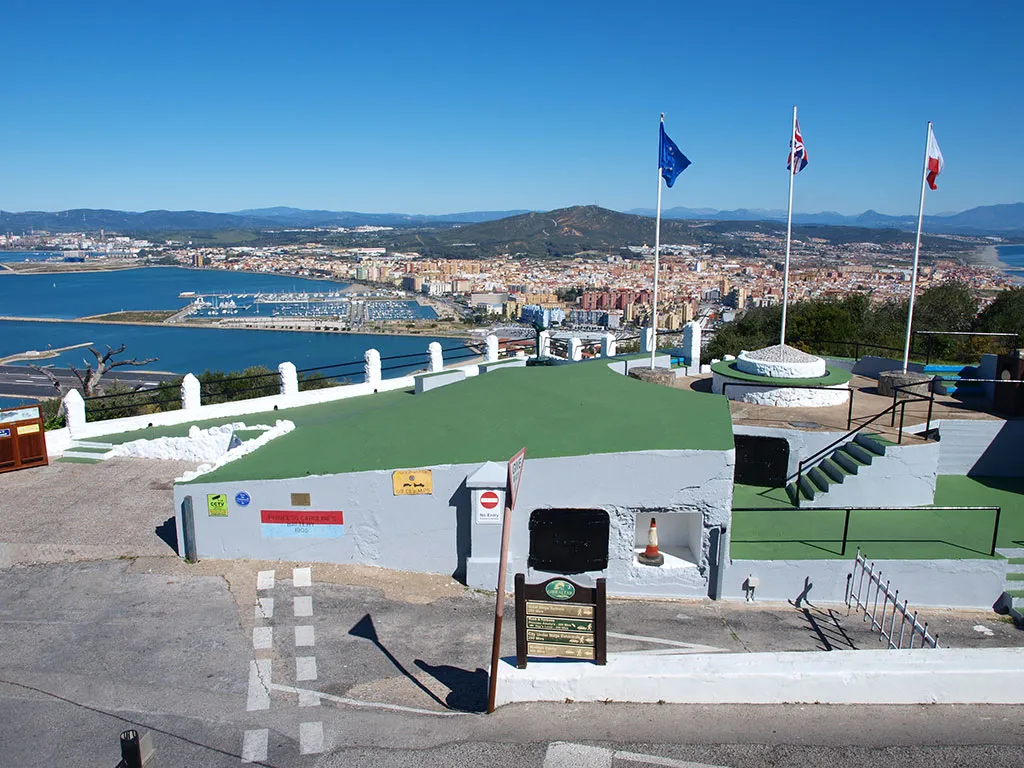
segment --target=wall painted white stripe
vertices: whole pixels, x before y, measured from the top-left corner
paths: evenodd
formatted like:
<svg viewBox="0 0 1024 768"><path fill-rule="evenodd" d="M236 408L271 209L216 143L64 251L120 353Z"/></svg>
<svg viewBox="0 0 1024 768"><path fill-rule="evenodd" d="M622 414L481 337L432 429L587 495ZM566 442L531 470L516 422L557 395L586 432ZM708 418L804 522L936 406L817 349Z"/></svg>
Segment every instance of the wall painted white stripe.
<svg viewBox="0 0 1024 768"><path fill-rule="evenodd" d="M250 660L247 703L247 711L267 710L270 706L270 688L272 681L272 663L270 659Z"/></svg>
<svg viewBox="0 0 1024 768"><path fill-rule="evenodd" d="M272 648L273 642L273 627L253 627L253 648L257 650L264 650Z"/></svg>
<svg viewBox="0 0 1024 768"><path fill-rule="evenodd" d="M312 604L312 596L301 596L294 598L294 616L299 617L305 617L312 616L313 611Z"/></svg>
<svg viewBox="0 0 1024 768"><path fill-rule="evenodd" d="M296 681L302 681L317 680L317 665L315 656L306 656L304 657L296 657Z"/></svg>
<svg viewBox="0 0 1024 768"><path fill-rule="evenodd" d="M266 761L268 753L268 739L269 733L268 729L257 729L244 731L241 759L243 763L261 762Z"/></svg>
<svg viewBox="0 0 1024 768"><path fill-rule="evenodd" d="M301 625L294 628L295 636L295 645L298 647L306 647L315 645L315 634L314 627L310 625Z"/></svg>
<svg viewBox="0 0 1024 768"><path fill-rule="evenodd" d="M264 570L257 573L257 590L264 590L273 589L275 582L275 570Z"/></svg>

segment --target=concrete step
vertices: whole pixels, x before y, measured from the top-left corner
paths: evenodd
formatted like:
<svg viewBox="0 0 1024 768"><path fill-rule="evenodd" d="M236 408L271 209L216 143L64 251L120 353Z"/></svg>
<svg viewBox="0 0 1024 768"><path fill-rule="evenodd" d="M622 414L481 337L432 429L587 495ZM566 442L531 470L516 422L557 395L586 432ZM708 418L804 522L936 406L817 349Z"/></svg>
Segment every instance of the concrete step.
<svg viewBox="0 0 1024 768"><path fill-rule="evenodd" d="M877 436L863 432L859 432L854 438L853 442L857 445L876 455L881 456L885 455L886 449L885 444L878 439Z"/></svg>
<svg viewBox="0 0 1024 768"><path fill-rule="evenodd" d="M996 553L1008 559L1024 558L1024 548L997 548Z"/></svg>
<svg viewBox="0 0 1024 768"><path fill-rule="evenodd" d="M1013 582L1015 587L1019 586L1024 589L1024 572L1007 572L1006 576L1006 580L1008 583Z"/></svg>
<svg viewBox="0 0 1024 768"><path fill-rule="evenodd" d="M844 445L842 450L849 454L863 465L870 465L877 454L865 448L855 440Z"/></svg>
<svg viewBox="0 0 1024 768"><path fill-rule="evenodd" d="M799 478L798 482L800 490L803 494L803 496L809 500L813 500L815 497L815 488L805 473Z"/></svg>
<svg viewBox="0 0 1024 768"><path fill-rule="evenodd" d="M859 468L865 465L853 456L844 449L839 449L833 453L831 458L839 465L850 474L855 475L859 473Z"/></svg>
<svg viewBox="0 0 1024 768"><path fill-rule="evenodd" d="M829 488L829 479L821 469L817 465L807 472L807 477L821 493L827 493Z"/></svg>
<svg viewBox="0 0 1024 768"><path fill-rule="evenodd" d="M95 450L73 450L65 450L61 456L64 458L87 459L97 461L105 461L113 455L111 451L100 452Z"/></svg>
<svg viewBox="0 0 1024 768"><path fill-rule="evenodd" d="M846 470L831 457L824 460L818 465L821 469L829 478L832 482L841 484L850 473Z"/></svg>
<svg viewBox="0 0 1024 768"><path fill-rule="evenodd" d="M108 450L113 448L113 444L106 442L82 440L73 440L71 444L71 448L87 448Z"/></svg>
<svg viewBox="0 0 1024 768"><path fill-rule="evenodd" d="M786 487L786 492L791 502L795 505L797 505L799 501L800 492L796 482L791 482Z"/></svg>

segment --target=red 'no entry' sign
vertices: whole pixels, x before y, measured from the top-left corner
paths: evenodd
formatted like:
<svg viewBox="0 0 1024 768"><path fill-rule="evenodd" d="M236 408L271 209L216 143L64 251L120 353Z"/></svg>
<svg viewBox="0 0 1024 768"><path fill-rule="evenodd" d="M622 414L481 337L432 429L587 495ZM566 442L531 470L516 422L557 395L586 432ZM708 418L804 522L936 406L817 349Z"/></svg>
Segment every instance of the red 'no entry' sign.
<svg viewBox="0 0 1024 768"><path fill-rule="evenodd" d="M489 510L497 507L499 500L498 495L493 491L485 491L480 498L480 503L482 507Z"/></svg>

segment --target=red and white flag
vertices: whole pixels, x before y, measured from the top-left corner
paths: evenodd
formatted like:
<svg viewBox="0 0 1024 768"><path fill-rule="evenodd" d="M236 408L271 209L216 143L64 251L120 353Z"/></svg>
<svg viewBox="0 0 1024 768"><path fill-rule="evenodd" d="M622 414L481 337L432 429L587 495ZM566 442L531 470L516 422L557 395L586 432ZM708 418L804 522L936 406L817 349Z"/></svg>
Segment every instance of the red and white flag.
<svg viewBox="0 0 1024 768"><path fill-rule="evenodd" d="M927 175L926 179L929 186L932 190L937 190L936 177L944 170L944 161L943 156L935 138L933 131L929 129L927 148Z"/></svg>

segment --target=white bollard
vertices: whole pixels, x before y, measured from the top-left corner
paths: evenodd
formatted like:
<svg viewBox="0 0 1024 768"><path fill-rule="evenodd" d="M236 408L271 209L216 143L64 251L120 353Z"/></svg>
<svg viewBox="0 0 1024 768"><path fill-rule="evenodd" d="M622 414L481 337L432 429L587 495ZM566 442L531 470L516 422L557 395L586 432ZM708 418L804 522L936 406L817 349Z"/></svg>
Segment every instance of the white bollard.
<svg viewBox="0 0 1024 768"><path fill-rule="evenodd" d="M297 370L294 364L290 362L281 362L278 367L278 371L280 378L280 394L283 396L293 396L298 395L299 390L297 374Z"/></svg>
<svg viewBox="0 0 1024 768"><path fill-rule="evenodd" d="M616 356L617 346L616 337L611 333L606 333L602 339L602 356L607 358Z"/></svg>
<svg viewBox="0 0 1024 768"><path fill-rule="evenodd" d="M182 379L181 392L182 409L187 410L201 407L201 386L199 381L193 374L189 373Z"/></svg>
<svg viewBox="0 0 1024 768"><path fill-rule="evenodd" d="M569 359L573 361L582 361L582 340L576 336L569 339Z"/></svg>
<svg viewBox="0 0 1024 768"><path fill-rule="evenodd" d="M380 353L375 349L369 349L364 354L364 374L365 382L369 384L375 389L381 384L381 364Z"/></svg>
<svg viewBox="0 0 1024 768"><path fill-rule="evenodd" d="M444 366L443 360L442 349L440 342L432 342L428 345L429 363L429 369L431 373L442 371Z"/></svg>
<svg viewBox="0 0 1024 768"><path fill-rule="evenodd" d="M486 362L490 363L498 361L499 351L499 340L494 334L486 336Z"/></svg>
<svg viewBox="0 0 1024 768"><path fill-rule="evenodd" d="M84 427L86 422L85 404L82 396L77 389L72 389L62 398L62 410L64 414L67 427L72 436Z"/></svg>
<svg viewBox="0 0 1024 768"><path fill-rule="evenodd" d="M690 321L684 326L683 339L683 345L685 361L687 365L695 368L700 366L700 361L702 338L702 330L699 322L694 321Z"/></svg>
<svg viewBox="0 0 1024 768"><path fill-rule="evenodd" d="M550 332L546 330L539 332L538 339L538 357L544 358L550 356Z"/></svg>
<svg viewBox="0 0 1024 768"><path fill-rule="evenodd" d="M651 353L654 343L654 328L646 327L641 330L641 351L644 353Z"/></svg>

